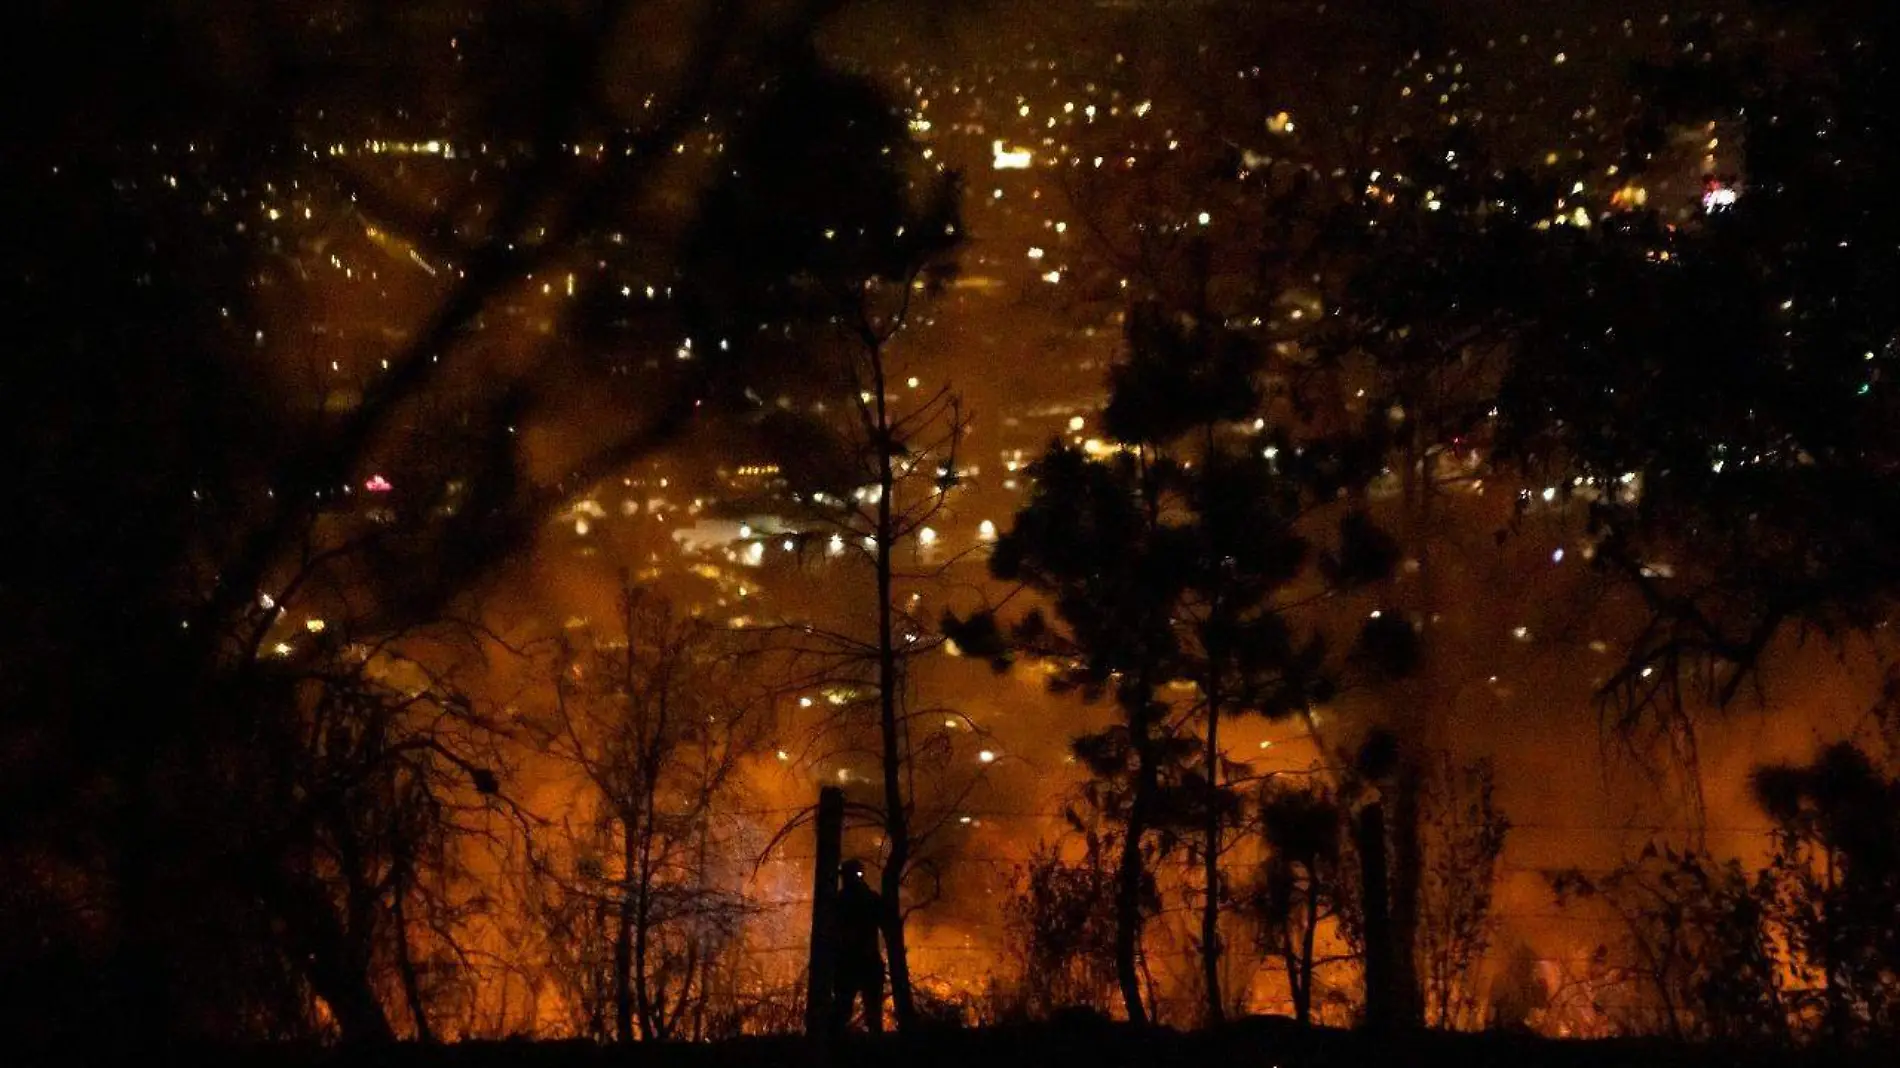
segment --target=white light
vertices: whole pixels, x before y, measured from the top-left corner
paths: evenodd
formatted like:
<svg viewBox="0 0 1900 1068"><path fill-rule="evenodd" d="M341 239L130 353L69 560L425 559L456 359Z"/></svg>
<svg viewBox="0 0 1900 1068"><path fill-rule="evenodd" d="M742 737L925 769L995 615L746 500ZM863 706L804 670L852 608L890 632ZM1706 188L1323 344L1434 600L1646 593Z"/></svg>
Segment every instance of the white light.
<svg viewBox="0 0 1900 1068"><path fill-rule="evenodd" d="M915 389L919 387L920 383L920 379L915 376L907 378L907 386L911 389Z"/></svg>
<svg viewBox="0 0 1900 1068"><path fill-rule="evenodd" d="M305 625L307 630L311 633L322 633L326 627L326 623L323 619L317 618L312 618L307 620Z"/></svg>
<svg viewBox="0 0 1900 1068"><path fill-rule="evenodd" d="M1561 563L1565 555L1565 549L1559 548L1552 552L1551 559L1553 563Z"/></svg>
<svg viewBox="0 0 1900 1068"><path fill-rule="evenodd" d="M993 170L1021 170L1030 168L1033 161L1033 152L1028 149L1015 149L1007 148L1002 140L994 140L992 144Z"/></svg>
<svg viewBox="0 0 1900 1068"><path fill-rule="evenodd" d="M807 708L811 707L813 703L811 697L800 697L798 703L801 708Z"/></svg>
<svg viewBox="0 0 1900 1068"><path fill-rule="evenodd" d="M986 749L979 752L978 757L979 761L986 764L996 761L997 753Z"/></svg>
<svg viewBox="0 0 1900 1068"><path fill-rule="evenodd" d="M776 752L777 759L781 761L789 761L789 755L786 751L781 749Z"/></svg>
<svg viewBox="0 0 1900 1068"><path fill-rule="evenodd" d="M938 540L938 534L933 528L925 527L920 530L918 535L920 544L927 546L932 545Z"/></svg>
<svg viewBox="0 0 1900 1068"><path fill-rule="evenodd" d="M1058 284L1061 280L1061 271L1053 270L1043 274L1041 277L1044 282L1051 284Z"/></svg>
<svg viewBox="0 0 1900 1068"><path fill-rule="evenodd" d="M1032 260L1041 260L1045 254L1044 250L1040 247L1032 247L1028 249L1027 256Z"/></svg>
<svg viewBox="0 0 1900 1068"><path fill-rule="evenodd" d="M1081 415L1071 416L1068 422L1068 426L1071 431L1079 432L1084 429L1086 422L1085 418Z"/></svg>
<svg viewBox="0 0 1900 1068"><path fill-rule="evenodd" d="M833 556L841 554L844 548L844 543L841 535L837 534L833 534L828 541L828 553Z"/></svg>
<svg viewBox="0 0 1900 1068"><path fill-rule="evenodd" d="M1555 487L1546 487L1541 494L1542 500L1548 503L1554 501L1557 495L1557 491Z"/></svg>
<svg viewBox="0 0 1900 1068"><path fill-rule="evenodd" d="M1520 641L1528 641L1530 637L1530 632L1527 626L1518 626L1513 629L1512 634L1514 638Z"/></svg>
<svg viewBox="0 0 1900 1068"><path fill-rule="evenodd" d="M782 543L782 547L784 551L789 552L794 551L795 545L794 541L791 539L785 539Z"/></svg>
<svg viewBox="0 0 1900 1068"><path fill-rule="evenodd" d="M991 520L985 519L979 524L978 535L979 539L985 541L993 541L997 535L995 524Z"/></svg>
<svg viewBox="0 0 1900 1068"><path fill-rule="evenodd" d="M1206 226L1210 224L1211 220L1211 213L1204 211L1198 214L1197 219L1199 225Z"/></svg>

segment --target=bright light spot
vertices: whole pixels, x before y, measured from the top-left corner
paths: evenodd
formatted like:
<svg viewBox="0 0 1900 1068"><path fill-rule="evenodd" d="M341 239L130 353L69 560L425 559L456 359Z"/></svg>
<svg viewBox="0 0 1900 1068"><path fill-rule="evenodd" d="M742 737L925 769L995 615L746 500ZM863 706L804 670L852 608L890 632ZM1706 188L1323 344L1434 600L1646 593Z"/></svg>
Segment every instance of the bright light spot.
<svg viewBox="0 0 1900 1068"><path fill-rule="evenodd" d="M992 144L993 170L1022 170L1030 168L1033 161L1033 152L1029 149L1017 149L1007 148L1002 140L994 140Z"/></svg>
<svg viewBox="0 0 1900 1068"><path fill-rule="evenodd" d="M577 535L584 536L588 534L590 530L590 526L589 521L584 517L575 519L574 530Z"/></svg>
<svg viewBox="0 0 1900 1068"><path fill-rule="evenodd" d="M933 528L925 527L919 531L918 538L920 544L927 546L935 544L938 539L938 534Z"/></svg>
<svg viewBox="0 0 1900 1068"><path fill-rule="evenodd" d="M1061 271L1053 270L1043 274L1041 277L1044 282L1051 284L1058 284L1061 280Z"/></svg>
<svg viewBox="0 0 1900 1068"><path fill-rule="evenodd" d="M1702 197L1702 204L1705 212L1713 213L1732 208L1739 199L1739 192L1731 187L1713 182L1705 191Z"/></svg>
<svg viewBox="0 0 1900 1068"><path fill-rule="evenodd" d="M996 760L997 754L990 750L985 749L978 753L978 757L979 761L986 764L992 763Z"/></svg>
<svg viewBox="0 0 1900 1068"><path fill-rule="evenodd" d="M1565 549L1559 548L1552 552L1551 559L1553 563L1561 563L1565 555Z"/></svg>
<svg viewBox="0 0 1900 1068"><path fill-rule="evenodd" d="M1382 618L1382 610L1374 609L1369 614L1369 618L1375 620Z"/></svg>
<svg viewBox="0 0 1900 1068"><path fill-rule="evenodd" d="M956 729L959 725L958 721L953 718L944 720L944 726L949 729Z"/></svg>
<svg viewBox="0 0 1900 1068"><path fill-rule="evenodd" d="M1041 260L1045 254L1044 250L1040 247L1030 247L1027 253L1029 259L1034 260Z"/></svg>
<svg viewBox="0 0 1900 1068"><path fill-rule="evenodd" d="M1071 416L1068 422L1068 426L1071 431L1079 432L1084 429L1086 422L1085 418L1081 415Z"/></svg>
<svg viewBox="0 0 1900 1068"><path fill-rule="evenodd" d="M907 384L908 388L915 389L919 387L920 383L920 379L916 376L912 376L907 379Z"/></svg>
<svg viewBox="0 0 1900 1068"><path fill-rule="evenodd" d="M305 624L307 631L314 634L323 632L326 627L326 623L323 619L317 618L312 618L307 620Z"/></svg>
<svg viewBox="0 0 1900 1068"><path fill-rule="evenodd" d="M755 541L746 549L746 563L751 566L757 566L762 563L764 555L764 544Z"/></svg>
<svg viewBox="0 0 1900 1068"><path fill-rule="evenodd" d="M795 551L795 542L791 539L787 538L782 543L782 549L787 552Z"/></svg>
<svg viewBox="0 0 1900 1068"><path fill-rule="evenodd" d="M786 751L781 749L782 750L777 750L776 755L777 759L781 761L789 761L789 755Z"/></svg>
<svg viewBox="0 0 1900 1068"><path fill-rule="evenodd" d="M985 519L979 524L978 535L979 539L985 541L993 541L997 535L997 531L995 525L992 520Z"/></svg>
<svg viewBox="0 0 1900 1068"><path fill-rule="evenodd" d="M809 697L800 697L798 701L800 708L810 708L813 703L812 699Z"/></svg>
<svg viewBox="0 0 1900 1068"><path fill-rule="evenodd" d="M288 642L277 642L272 650L280 657L286 657L291 654L292 648Z"/></svg>
<svg viewBox="0 0 1900 1068"><path fill-rule="evenodd" d="M1512 634L1514 638L1520 641L1528 641L1530 638L1530 632L1527 626L1518 626L1513 629Z"/></svg>
<svg viewBox="0 0 1900 1068"><path fill-rule="evenodd" d="M1546 487L1541 494L1542 500L1547 503L1554 501L1557 495L1557 489L1554 487Z"/></svg>
<svg viewBox="0 0 1900 1068"><path fill-rule="evenodd" d="M1197 219L1199 225L1206 226L1210 224L1211 220L1211 213L1204 211L1198 214Z"/></svg>
<svg viewBox="0 0 1900 1068"><path fill-rule="evenodd" d="M829 554L834 556L842 553L844 548L844 543L841 535L834 534L829 538L827 549Z"/></svg>
<svg viewBox="0 0 1900 1068"><path fill-rule="evenodd" d="M393 490L393 485L382 474L375 474L365 482L364 487L366 491L374 493L385 493Z"/></svg>

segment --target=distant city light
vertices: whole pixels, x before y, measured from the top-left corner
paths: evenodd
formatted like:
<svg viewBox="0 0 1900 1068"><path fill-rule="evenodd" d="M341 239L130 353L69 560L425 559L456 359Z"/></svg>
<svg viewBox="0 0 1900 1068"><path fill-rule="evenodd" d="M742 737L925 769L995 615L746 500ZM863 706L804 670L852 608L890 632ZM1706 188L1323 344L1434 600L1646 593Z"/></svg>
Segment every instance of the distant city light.
<svg viewBox="0 0 1900 1068"><path fill-rule="evenodd" d="M1033 162L1033 151L1025 148L1008 148L1002 140L994 140L992 144L992 161L994 170L1028 170Z"/></svg>

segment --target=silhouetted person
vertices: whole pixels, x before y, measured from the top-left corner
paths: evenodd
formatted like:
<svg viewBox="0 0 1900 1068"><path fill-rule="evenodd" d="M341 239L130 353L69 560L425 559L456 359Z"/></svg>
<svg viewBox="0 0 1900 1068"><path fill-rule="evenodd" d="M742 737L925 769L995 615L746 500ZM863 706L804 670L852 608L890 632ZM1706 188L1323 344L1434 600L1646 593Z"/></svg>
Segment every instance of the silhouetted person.
<svg viewBox="0 0 1900 1068"><path fill-rule="evenodd" d="M837 950L834 1001L834 1032L841 1034L848 1030L857 1001L862 999L867 1030L872 1033L881 1033L884 969L880 948L883 902L881 896L866 883L864 863L851 859L841 866L842 885L837 900Z"/></svg>

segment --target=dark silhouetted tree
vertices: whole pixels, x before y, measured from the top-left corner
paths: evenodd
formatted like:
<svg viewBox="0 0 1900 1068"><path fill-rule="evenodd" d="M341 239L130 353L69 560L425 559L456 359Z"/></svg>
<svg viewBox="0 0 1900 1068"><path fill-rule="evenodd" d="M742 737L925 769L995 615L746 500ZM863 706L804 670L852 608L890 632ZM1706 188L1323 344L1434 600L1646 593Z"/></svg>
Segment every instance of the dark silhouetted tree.
<svg viewBox="0 0 1900 1068"><path fill-rule="evenodd" d="M845 722L869 712L879 768L879 820L885 855L879 876L893 1005L900 1028L918 1019L905 939L906 917L921 896L908 885L934 834L952 819L954 807L917 797L918 773L949 737L916 727L920 714L908 665L939 645L929 625L914 614L920 587L935 576L932 526L957 485L958 447L968 426L959 395L947 383L917 392L918 370L903 343L917 308L949 278L961 239L958 177L930 160L910 136L902 108L868 78L840 73L810 56L771 85L752 124L726 155L730 173L715 185L686 257L685 298L698 345L754 353L776 350L789 355L778 361L755 358L754 396L778 393L779 403L756 412L758 434L783 475L765 495L770 511L791 516L789 533L815 560L867 565L874 587L845 624L783 627L791 647L822 677L873 696L846 708Z"/></svg>
<svg viewBox="0 0 1900 1068"><path fill-rule="evenodd" d="M611 1036L620 1042L704 1037L692 1024L708 996L708 971L733 946L748 905L732 886L733 871L719 871L732 846L720 812L737 794L742 763L762 749L770 724L764 714L763 689L746 679L746 651L727 628L678 615L659 595L628 585L622 590L618 631L593 648L564 650L556 682L556 707L546 729L549 751L578 770L594 796L568 822L570 841L558 841L542 864L572 869L571 877L552 870L542 911L555 937L595 947L596 956L580 955L564 973L590 1021L611 1015ZM589 981L605 972L605 984Z"/></svg>
<svg viewBox="0 0 1900 1068"><path fill-rule="evenodd" d="M1768 911L1784 935L1796 975L1809 984L1801 1008L1817 1020L1821 1034L1837 1042L1875 1042L1900 1030L1900 779L1876 764L1866 751L1846 742L1828 747L1808 765L1768 767L1757 771L1752 784L1757 800L1776 824L1775 849L1767 874L1774 895Z"/></svg>

